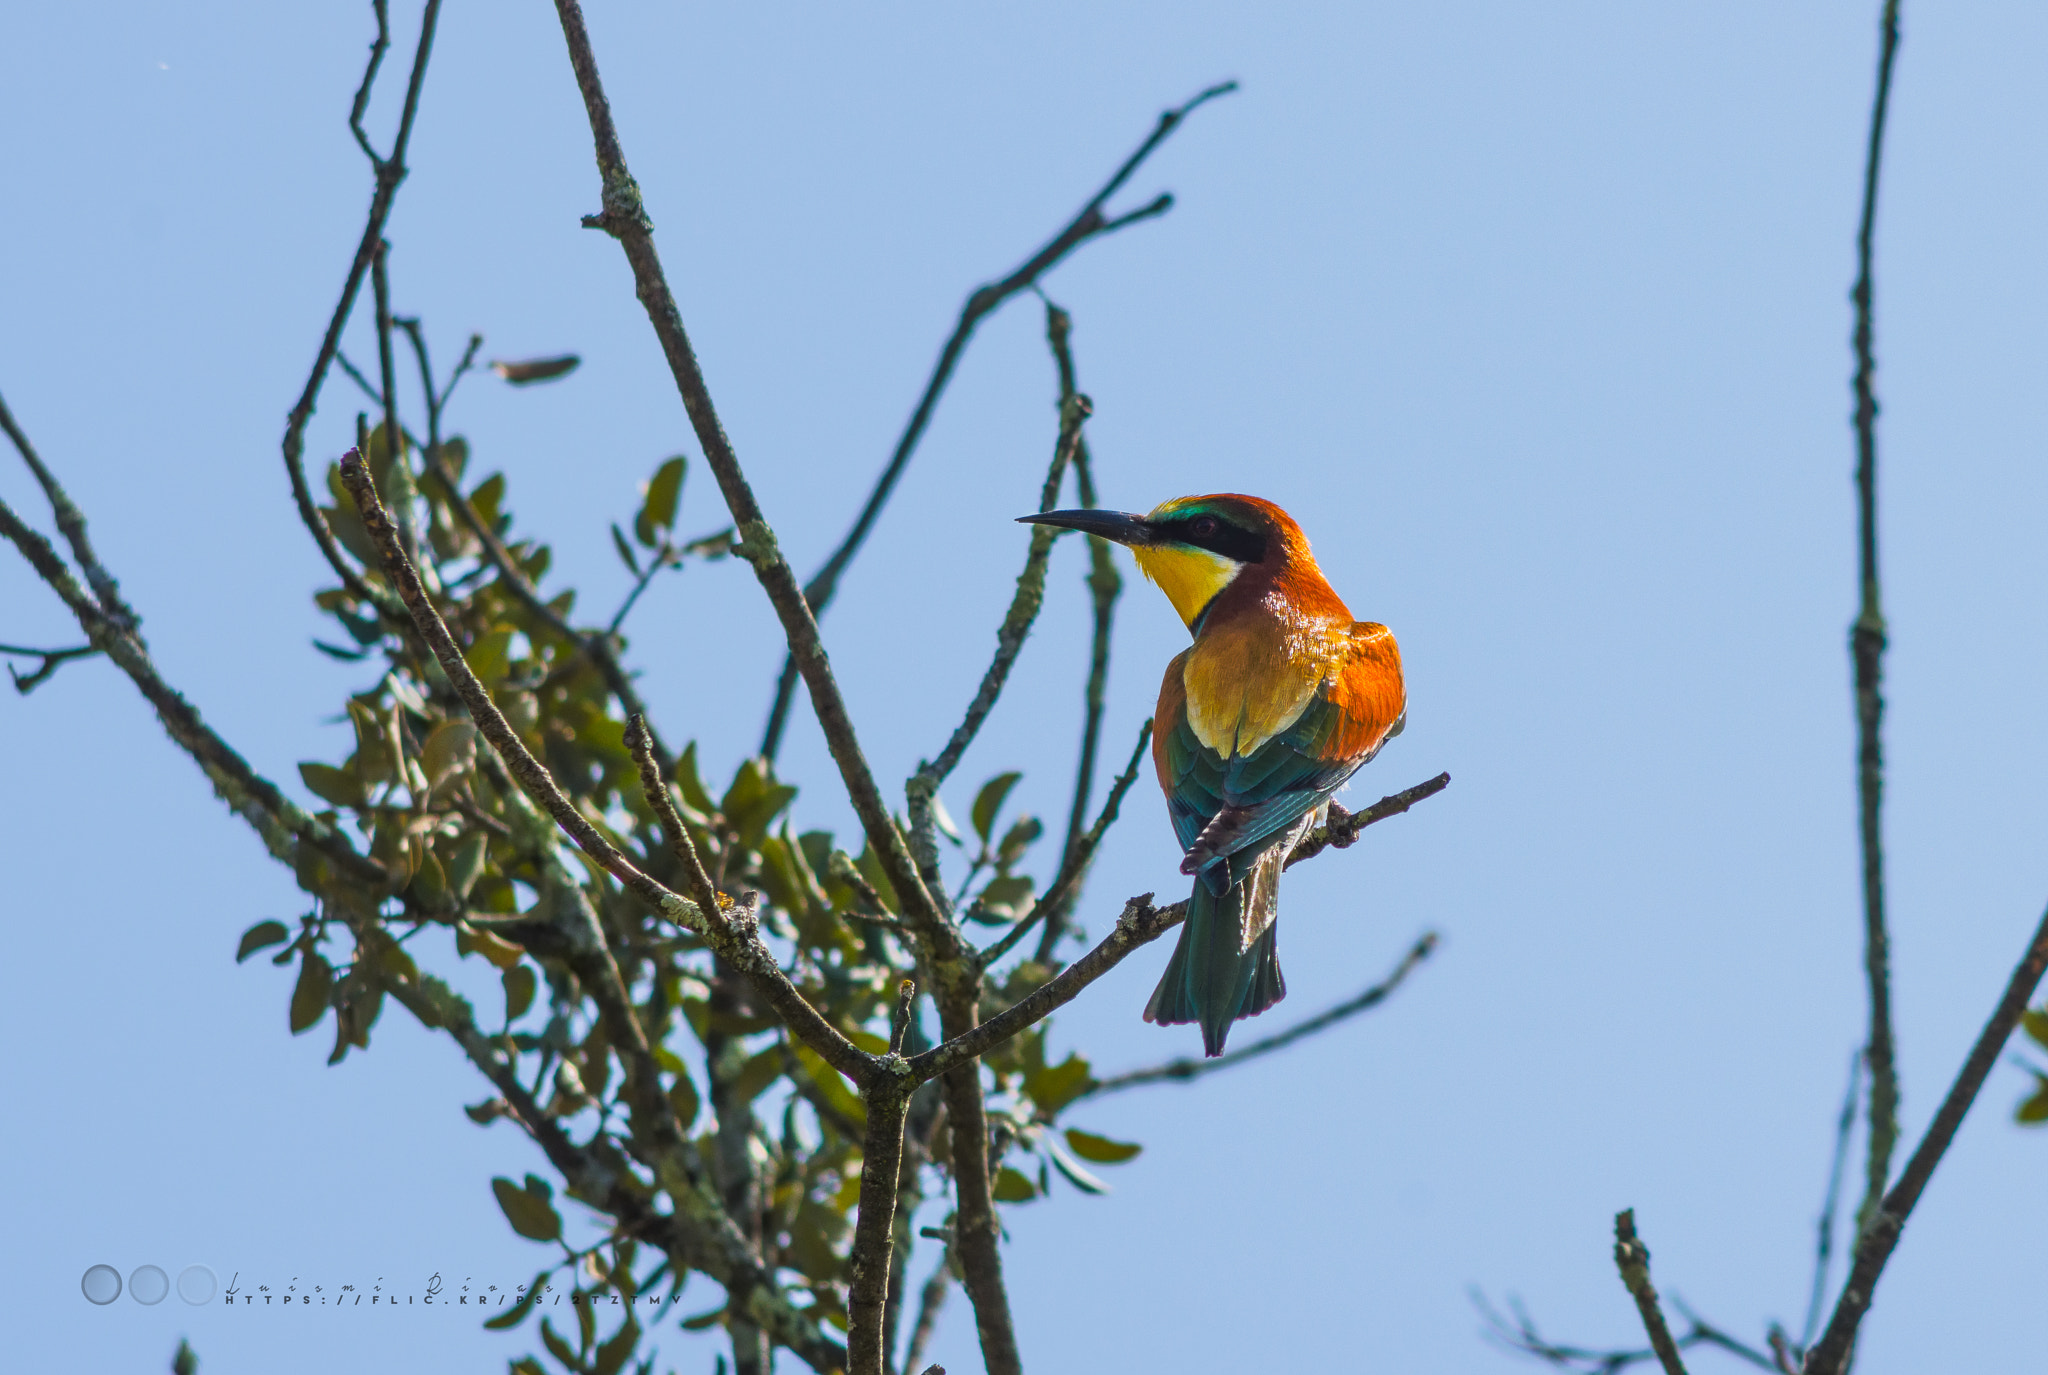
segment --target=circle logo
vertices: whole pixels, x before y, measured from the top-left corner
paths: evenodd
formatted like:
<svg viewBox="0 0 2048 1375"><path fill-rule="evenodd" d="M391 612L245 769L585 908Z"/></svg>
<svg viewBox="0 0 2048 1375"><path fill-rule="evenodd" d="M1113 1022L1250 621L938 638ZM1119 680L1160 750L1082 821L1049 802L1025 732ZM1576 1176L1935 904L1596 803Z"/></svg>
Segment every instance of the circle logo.
<svg viewBox="0 0 2048 1375"><path fill-rule="evenodd" d="M112 1303L119 1297L122 1287L121 1277L113 1267L103 1264L97 1264L85 1270L81 1282L82 1292L89 1302L102 1306Z"/></svg>
<svg viewBox="0 0 2048 1375"><path fill-rule="evenodd" d="M161 1302L169 1293L169 1278L162 1269L152 1264L146 1264L136 1268L129 1276L128 1285L130 1296L138 1303L152 1306Z"/></svg>
<svg viewBox="0 0 2048 1375"><path fill-rule="evenodd" d="M191 1305L204 1305L212 1300L218 1288L217 1276L210 1268L202 1264L193 1264L182 1270L177 1280L177 1291L183 1301Z"/></svg>

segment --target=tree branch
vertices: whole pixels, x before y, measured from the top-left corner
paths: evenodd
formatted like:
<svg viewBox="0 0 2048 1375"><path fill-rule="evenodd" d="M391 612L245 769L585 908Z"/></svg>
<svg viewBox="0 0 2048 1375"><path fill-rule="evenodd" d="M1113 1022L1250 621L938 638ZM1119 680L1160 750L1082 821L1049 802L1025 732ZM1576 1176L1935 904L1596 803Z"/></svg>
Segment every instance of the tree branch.
<svg viewBox="0 0 2048 1375"><path fill-rule="evenodd" d="M1417 966L1433 954L1440 940L1435 932L1428 932L1416 941L1386 977L1359 994L1289 1028L1214 1059L1200 1060L1183 1057L1148 1068L1124 1073L1094 1083L1077 1096L1075 1101L1160 1082L1187 1082L1273 1052L1318 1033L1373 1008L1391 996Z"/></svg>
<svg viewBox="0 0 2048 1375"><path fill-rule="evenodd" d="M1091 593L1093 621L1089 672L1084 693L1084 725L1063 858L1063 873L1084 874L1088 857L1081 852L1087 806L1091 793L1105 705L1115 605L1122 585L1107 541L1095 536L1086 536L1091 568L1085 581ZM1045 297L1048 342L1056 363L1062 406L1077 393L1076 372L1071 346L1071 315ZM1075 450L1073 462L1079 503L1084 509L1098 506L1090 449L1084 437ZM1049 964L1072 904L1070 895L1057 907L1048 909L1035 959Z"/></svg>
<svg viewBox="0 0 2048 1375"><path fill-rule="evenodd" d="M1881 674L1888 633L1881 605L1877 550L1876 499L1876 400L1874 392L1873 241L1884 128L1899 33L1897 0L1885 0L1881 21L1881 41L1865 168L1862 209L1857 239L1858 275L1852 294L1855 309L1853 385L1857 457L1860 610L1850 632L1858 729L1858 800L1865 926L1865 961L1870 1003L1870 1026L1866 1055L1871 1077L1865 1192L1858 1213L1858 1228L1869 1226L1888 1181L1890 1160L1898 1137L1898 1082L1891 1015L1881 819L1883 782Z"/></svg>
<svg viewBox="0 0 2048 1375"><path fill-rule="evenodd" d="M660 343L696 437L717 480L743 543L734 551L747 559L775 609L854 809L879 860L910 917L926 937L954 947L962 943L956 930L945 940L950 924L925 886L861 750L852 720L834 679L816 621L760 507L719 420L661 266L638 186L629 172L599 74L578 0L556 0L556 6L592 133L602 184L602 213L584 218L586 226L605 230L619 242L632 269L638 294Z"/></svg>
<svg viewBox="0 0 2048 1375"><path fill-rule="evenodd" d="M25 696L53 675L64 662L97 654L99 650L90 644L51 650L0 644L0 655L42 659L41 665L26 675L19 673L10 663L7 670L18 693Z"/></svg>
<svg viewBox="0 0 2048 1375"><path fill-rule="evenodd" d="M1137 778L1153 724L1149 717L1142 725L1126 770L1116 779L1094 824L1069 848L1061 870L1048 890L1034 903L1032 909L977 957L983 969L992 965L1018 943L1041 918L1063 913L1069 908L1109 826L1118 818L1122 801ZM1041 943L1039 963L1049 962Z"/></svg>
<svg viewBox="0 0 2048 1375"><path fill-rule="evenodd" d="M1622 1280L1635 1302L1652 1348L1667 1375L1686 1375L1682 1358L1664 1318L1649 1272L1650 1252L1636 1235L1632 1208L1616 1214L1615 1223L1615 1261Z"/></svg>
<svg viewBox="0 0 2048 1375"><path fill-rule="evenodd" d="M1942 1104L1894 1186L1859 1237L1851 1270L1824 1334L1805 1359L1805 1375L1845 1375L1858 1327L1873 1299L1875 1286L1899 1239L1907 1219L1953 1138L2048 966L2048 913L2044 913L2029 945L2012 974L2004 992Z"/></svg>
<svg viewBox="0 0 2048 1375"><path fill-rule="evenodd" d="M1849 1082L1837 1121L1835 1143L1822 1211L1816 1226L1817 1231L1814 1272L1806 1315L1799 1340L1801 1350L1810 1347L1818 1330L1828 1274L1831 1265L1841 1184L1844 1177L1850 1140L1860 1096L1863 1056L1859 1053L1851 1059Z"/></svg>
<svg viewBox="0 0 2048 1375"><path fill-rule="evenodd" d="M351 881L376 891L386 891L392 876L381 863L358 853L338 830L292 804L272 782L256 773L237 751L205 724L197 710L159 675L135 626L140 619L118 598L116 613L109 613L80 586L47 540L0 501L0 530L69 608L94 648L103 652L129 677L156 711L168 735L200 765L221 798L256 831L271 854L287 865L297 865L299 844L305 843L332 861Z"/></svg>
<svg viewBox="0 0 2048 1375"><path fill-rule="evenodd" d="M419 40L398 127L389 157L379 157L362 130L361 121L389 37L385 0L373 0L379 32L351 110L350 128L373 167L375 187L362 237L302 394L289 414L281 449L300 518L347 591L359 601L396 618L402 611L388 592L371 587L348 562L312 498L303 467L304 435L327 373L338 351L340 337L379 246L398 187L407 174L405 157L416 118L420 96L442 0L425 0Z"/></svg>
<svg viewBox="0 0 2048 1375"><path fill-rule="evenodd" d="M1104 217L1103 206L1192 111L1208 101L1238 89L1235 80L1209 87L1181 106L1163 112L1153 131L1063 229L1007 277L977 288L967 299L891 457L847 535L805 587L805 596L815 615L821 615L835 595L839 580L872 530L910 460L961 357L979 323L1017 293L1034 287L1042 276L1082 244L1142 220L1162 215L1173 206L1172 195L1162 195L1132 213L1112 219ZM785 660L759 753L771 759L777 754L792 699L796 675L794 660Z"/></svg>
<svg viewBox="0 0 2048 1375"><path fill-rule="evenodd" d="M95 593L101 612L131 631L140 625L120 595L117 581L104 569L91 545L84 516L40 458L25 432L21 429L4 402L0 398L0 424L31 471L50 504L59 529L72 550L74 558ZM30 682L31 687L54 670L54 664L48 664Z"/></svg>
<svg viewBox="0 0 2048 1375"><path fill-rule="evenodd" d="M825 1336L812 1318L795 1310L704 1181L693 1177L671 1193L672 1213L658 1213L631 1187L622 1161L606 1161L596 1149L578 1148L537 1103L474 1022L468 1004L436 980L395 977L386 972L383 986L426 1026L443 1028L505 1099L515 1120L538 1144L575 1195L619 1219L618 1233L645 1237L663 1248L678 1272L690 1267L702 1271L732 1294L734 1308L823 1375L846 1368L847 1352Z"/></svg>
<svg viewBox="0 0 2048 1375"><path fill-rule="evenodd" d="M1441 792L1449 785L1450 775L1446 772L1420 784L1387 796L1360 812L1350 813L1332 802L1326 825L1313 831L1302 840L1289 855L1282 869L1289 868L1320 853L1326 848L1344 849L1353 844L1366 827L1405 812L1418 802Z"/></svg>
<svg viewBox="0 0 2048 1375"><path fill-rule="evenodd" d="M940 893L933 799L939 787L954 770L995 705L1043 603L1045 577L1056 528L1035 524L1031 529L1027 558L1010 606L998 630L998 647L964 716L935 760L923 764L906 783L912 851L934 893ZM1093 410L1088 398L1077 394L1063 404L1059 432L1038 508L1042 512L1053 510L1066 470L1080 441L1082 425Z"/></svg>

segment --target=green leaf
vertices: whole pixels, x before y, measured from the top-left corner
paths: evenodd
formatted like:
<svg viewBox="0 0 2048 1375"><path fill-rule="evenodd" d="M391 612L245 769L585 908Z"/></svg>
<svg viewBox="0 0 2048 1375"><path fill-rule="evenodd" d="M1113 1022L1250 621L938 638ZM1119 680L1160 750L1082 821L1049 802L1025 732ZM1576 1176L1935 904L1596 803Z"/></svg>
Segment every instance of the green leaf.
<svg viewBox="0 0 2048 1375"><path fill-rule="evenodd" d="M289 937L289 930L284 923L274 920L266 920L251 926L240 939L235 958L238 964L257 951L285 940Z"/></svg>
<svg viewBox="0 0 2048 1375"><path fill-rule="evenodd" d="M999 870L1005 873L1022 858L1027 849L1042 836L1044 829L1042 822L1034 816L1025 816L1016 821L1005 835L997 850L996 861Z"/></svg>
<svg viewBox="0 0 2048 1375"><path fill-rule="evenodd" d="M572 354L531 360L510 361L494 360L487 364L491 370L513 386L524 386L555 379L568 375L580 365L580 356Z"/></svg>
<svg viewBox="0 0 2048 1375"><path fill-rule="evenodd" d="M575 1351L565 1340L555 1333L548 1318L543 1316L541 1331L543 1343L563 1366L572 1371L580 1370L581 1362Z"/></svg>
<svg viewBox="0 0 2048 1375"><path fill-rule="evenodd" d="M1079 1190L1092 1195L1106 1195L1111 1191L1107 1184L1082 1166L1060 1147L1057 1141L1048 1138L1045 1142L1046 1157L1057 1171Z"/></svg>
<svg viewBox="0 0 2048 1375"><path fill-rule="evenodd" d="M635 535L642 545L652 548L659 542L662 533L672 528L676 518L686 462L684 455L676 455L664 461L644 489L645 498L634 524Z"/></svg>
<svg viewBox="0 0 2048 1375"><path fill-rule="evenodd" d="M526 1238L542 1242L551 1242L559 1239L562 1227L561 1219L551 1202L550 1191L544 1182L529 1173L525 1189L502 1177L494 1177L491 1182L493 1192L514 1231Z"/></svg>
<svg viewBox="0 0 2048 1375"><path fill-rule="evenodd" d="M463 656L475 676L487 686L494 684L503 678L508 669L511 644L515 631L505 628L499 628L478 636Z"/></svg>
<svg viewBox="0 0 2048 1375"><path fill-rule="evenodd" d="M1127 1162L1140 1154L1143 1148L1141 1144L1121 1142L1077 1129L1066 1129L1064 1136L1073 1153L1083 1159L1097 1164L1117 1164Z"/></svg>
<svg viewBox="0 0 2048 1375"><path fill-rule="evenodd" d="M677 761L674 779L685 801L692 809L708 817L717 807L699 773L696 742L691 740Z"/></svg>
<svg viewBox="0 0 2048 1375"><path fill-rule="evenodd" d="M610 527L615 549L625 566L636 579L641 576L641 570L631 545L618 524L614 522Z"/></svg>
<svg viewBox="0 0 2048 1375"><path fill-rule="evenodd" d="M488 836L479 830L465 838L446 868L447 882L452 893L458 901L466 900L484 869L488 843Z"/></svg>
<svg viewBox="0 0 2048 1375"><path fill-rule="evenodd" d="M470 451L467 439L459 435L444 438L436 451L443 464L458 482L465 472L470 456Z"/></svg>
<svg viewBox="0 0 2048 1375"><path fill-rule="evenodd" d="M1017 1203L1029 1201L1037 1197L1038 1191L1035 1185L1021 1172L1011 1166L1004 1166L1000 1170L992 1190L992 1196L996 1202Z"/></svg>
<svg viewBox="0 0 2048 1375"><path fill-rule="evenodd" d="M319 1022L329 1006L333 982L333 971L324 957L308 947L303 953L300 973L289 1004L289 1026L293 1034L301 1033Z"/></svg>
<svg viewBox="0 0 2048 1375"><path fill-rule="evenodd" d="M502 521L501 506L506 489L506 479L504 473L498 473L485 480L469 496L470 504L486 526L495 529L501 529Z"/></svg>
<svg viewBox="0 0 2048 1375"><path fill-rule="evenodd" d="M718 808L748 849L757 848L774 820L798 793L796 788L776 783L767 760L756 757L742 763Z"/></svg>
<svg viewBox="0 0 2048 1375"><path fill-rule="evenodd" d="M522 1016L532 1006L537 988L537 976L531 966L522 963L504 971L502 976L507 1008L506 1019L508 1024Z"/></svg>
<svg viewBox="0 0 2048 1375"><path fill-rule="evenodd" d="M1022 776L1021 772L1013 771L997 775L986 782L977 793L971 809L971 820L975 833L986 844L991 838L995 821L1005 800Z"/></svg>
<svg viewBox="0 0 2048 1375"><path fill-rule="evenodd" d="M991 880L985 887L976 906L968 914L978 921L989 924L1005 924L1023 916L1030 908L1035 881L1030 875L1012 875Z"/></svg>
<svg viewBox="0 0 2048 1375"><path fill-rule="evenodd" d="M340 807L359 808L365 805L366 798L364 786L353 769L344 769L309 760L298 765L302 780L308 789L323 800Z"/></svg>
<svg viewBox="0 0 2048 1375"><path fill-rule="evenodd" d="M673 1081L668 1093L669 1101L675 1113L678 1124L687 1133L698 1115L701 1105L699 1094L689 1074L680 1068L674 1072Z"/></svg>
<svg viewBox="0 0 2048 1375"><path fill-rule="evenodd" d="M1024 1083L1025 1090L1044 1115L1050 1116L1070 1102L1094 1082L1089 1064L1077 1054L1071 1054L1059 1065L1045 1066L1027 1074Z"/></svg>
<svg viewBox="0 0 2048 1375"><path fill-rule="evenodd" d="M486 1321L483 1325L488 1330L508 1330L519 1325L534 1307L539 1305L532 1297L540 1292L550 1272L543 1269L523 1293L515 1293L504 1312ZM536 1363L535 1368L537 1374L540 1370Z"/></svg>
<svg viewBox="0 0 2048 1375"><path fill-rule="evenodd" d="M2022 1013L2021 1023L2027 1035L2044 1047L2048 1047L2048 1006L2040 1009L2031 1009Z"/></svg>
<svg viewBox="0 0 2048 1375"><path fill-rule="evenodd" d="M628 1310L625 1322L615 1334L598 1347L591 1369L594 1375L616 1375L631 1354L639 1339L640 1330L632 1312Z"/></svg>
<svg viewBox="0 0 2048 1375"><path fill-rule="evenodd" d="M750 1101L768 1088L783 1073L783 1050L779 1045L771 1045L748 1059L735 1077L732 1087L742 1102Z"/></svg>
<svg viewBox="0 0 2048 1375"><path fill-rule="evenodd" d="M2020 1104L2014 1116L2019 1123L2032 1125L2048 1122L2048 1076L2036 1073L2037 1089L2032 1096Z"/></svg>
<svg viewBox="0 0 2048 1375"><path fill-rule="evenodd" d="M420 866L413 878L411 889L423 906L432 911L444 911L453 905L445 871L432 847L426 847L421 851Z"/></svg>
<svg viewBox="0 0 2048 1375"><path fill-rule="evenodd" d="M198 1358L185 1339L181 1337L177 1350L174 1354L171 1366L172 1375L195 1375L199 1368Z"/></svg>
<svg viewBox="0 0 2048 1375"><path fill-rule="evenodd" d="M420 752L420 762L431 790L437 790L448 780L472 766L476 752L477 731L473 723L465 720L449 720L438 725L429 735Z"/></svg>

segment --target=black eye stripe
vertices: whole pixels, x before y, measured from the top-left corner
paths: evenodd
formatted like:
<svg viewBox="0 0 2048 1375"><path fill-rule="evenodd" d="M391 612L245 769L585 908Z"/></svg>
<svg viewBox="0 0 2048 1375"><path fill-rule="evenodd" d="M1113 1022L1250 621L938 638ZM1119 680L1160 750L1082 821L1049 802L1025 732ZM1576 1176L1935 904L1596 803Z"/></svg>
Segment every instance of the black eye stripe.
<svg viewBox="0 0 2048 1375"><path fill-rule="evenodd" d="M1253 564L1262 562L1266 553L1267 542L1264 536L1212 515L1204 514L1164 521L1156 528L1170 540L1215 552L1240 563Z"/></svg>

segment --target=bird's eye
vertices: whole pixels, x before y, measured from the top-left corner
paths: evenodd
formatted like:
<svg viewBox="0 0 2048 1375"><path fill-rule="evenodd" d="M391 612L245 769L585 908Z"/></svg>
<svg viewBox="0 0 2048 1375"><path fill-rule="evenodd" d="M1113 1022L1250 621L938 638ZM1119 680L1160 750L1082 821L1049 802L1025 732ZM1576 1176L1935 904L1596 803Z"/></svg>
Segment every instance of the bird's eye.
<svg viewBox="0 0 2048 1375"><path fill-rule="evenodd" d="M1207 538L1216 534L1219 527L1218 521L1214 517L1204 516L1195 520L1191 527L1192 532L1199 538Z"/></svg>

